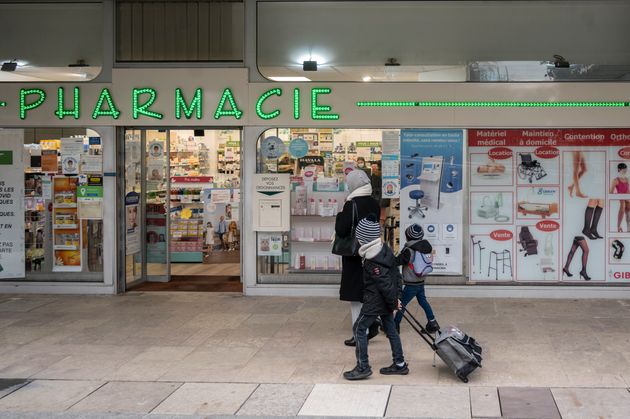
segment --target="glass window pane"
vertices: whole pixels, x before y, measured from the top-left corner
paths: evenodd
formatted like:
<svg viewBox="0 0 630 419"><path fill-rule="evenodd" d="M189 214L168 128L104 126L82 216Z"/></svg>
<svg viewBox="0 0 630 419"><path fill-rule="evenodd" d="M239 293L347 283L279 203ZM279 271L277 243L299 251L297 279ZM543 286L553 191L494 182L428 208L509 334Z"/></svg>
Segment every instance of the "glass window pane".
<svg viewBox="0 0 630 419"><path fill-rule="evenodd" d="M264 2L258 4L258 66L262 74L267 78L298 77L305 81L378 81L382 82L453 81L551 81L574 80L630 80L630 26L626 23L630 12L630 3L626 1L605 0L599 1L356 1L322 2Z"/></svg>

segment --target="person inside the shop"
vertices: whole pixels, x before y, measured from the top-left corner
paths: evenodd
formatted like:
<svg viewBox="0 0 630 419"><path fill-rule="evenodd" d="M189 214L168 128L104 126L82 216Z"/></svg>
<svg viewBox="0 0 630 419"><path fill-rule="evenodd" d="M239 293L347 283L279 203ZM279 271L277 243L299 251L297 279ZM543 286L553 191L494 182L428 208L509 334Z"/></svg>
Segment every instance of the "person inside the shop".
<svg viewBox="0 0 630 419"><path fill-rule="evenodd" d="M358 157L356 160L356 167L365 172L369 175L370 174L370 170L367 166L364 157Z"/></svg>
<svg viewBox="0 0 630 419"><path fill-rule="evenodd" d="M346 177L346 184L350 193L347 198L342 211L336 215L335 234L341 237L348 237L361 219L365 218L369 214L380 214L379 203L372 196L372 189L368 175L363 170L351 170ZM362 307L364 286L362 264L362 258L358 256L342 256L342 269L340 289L340 300L351 302L351 319L354 326ZM375 322L369 329L368 338L372 338L378 334L378 323ZM354 336L348 339L343 343L348 346L355 346L356 341Z"/></svg>
<svg viewBox="0 0 630 419"><path fill-rule="evenodd" d="M382 161L375 161L371 163L371 175L370 177L372 189L372 197L379 202L381 209L379 214L381 224L383 224L385 220L386 214L386 210L390 204L390 199L384 199L382 195L382 171L381 173Z"/></svg>
<svg viewBox="0 0 630 419"><path fill-rule="evenodd" d="M213 250L214 242L214 229L212 223L213 222L207 222L206 229L206 233L205 240L207 256L209 257Z"/></svg>
<svg viewBox="0 0 630 419"><path fill-rule="evenodd" d="M227 232L227 223L224 216L220 216L219 223L218 222L217 227L216 231L222 248L222 250L227 250L227 244L224 236Z"/></svg>

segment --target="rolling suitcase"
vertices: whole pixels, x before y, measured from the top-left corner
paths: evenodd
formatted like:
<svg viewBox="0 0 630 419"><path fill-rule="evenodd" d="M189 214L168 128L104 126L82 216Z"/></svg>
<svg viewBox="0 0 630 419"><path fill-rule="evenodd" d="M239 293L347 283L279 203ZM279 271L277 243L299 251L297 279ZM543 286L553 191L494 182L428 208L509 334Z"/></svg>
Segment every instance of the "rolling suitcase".
<svg viewBox="0 0 630 419"><path fill-rule="evenodd" d="M464 384L468 382L468 375L473 372L476 368L481 367L481 356L482 348L473 338L467 335L457 328L452 326L440 330L435 337L429 334L426 330L416 318L408 312L404 311L403 316L408 323L446 364Z"/></svg>

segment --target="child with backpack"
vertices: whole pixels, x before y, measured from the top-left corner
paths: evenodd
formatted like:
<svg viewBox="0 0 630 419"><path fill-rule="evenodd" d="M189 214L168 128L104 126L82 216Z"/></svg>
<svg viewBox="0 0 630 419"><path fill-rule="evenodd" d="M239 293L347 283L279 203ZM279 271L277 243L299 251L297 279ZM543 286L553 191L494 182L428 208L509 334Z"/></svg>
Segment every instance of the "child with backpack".
<svg viewBox="0 0 630 419"><path fill-rule="evenodd" d="M357 363L354 369L344 372L344 378L351 380L358 380L368 378L372 373L368 358L368 340L367 331L380 316L381 321L392 350L393 363L389 366L380 369L380 373L386 375L406 375L409 371L408 366L404 359L402 345L394 323L394 312L400 309L401 276L396 264L396 259L390 247L381 241L381 228L377 218L374 214L370 214L365 218L359 221L355 230L355 235L360 245L359 254L362 258L364 287L362 308L356 321L353 326L354 337L356 344L355 352Z"/></svg>
<svg viewBox="0 0 630 419"><path fill-rule="evenodd" d="M430 333L438 332L440 327L435 317L431 307L426 297L424 285L424 276L432 271L432 245L426 240L424 240L424 232L421 226L417 224L413 224L405 230L406 241L404 246L396 257L397 264L403 266L402 273L402 278L404 286L401 299L402 309L396 315L395 320L395 324L398 331L406 305L415 297L424 311L428 321L425 329Z"/></svg>

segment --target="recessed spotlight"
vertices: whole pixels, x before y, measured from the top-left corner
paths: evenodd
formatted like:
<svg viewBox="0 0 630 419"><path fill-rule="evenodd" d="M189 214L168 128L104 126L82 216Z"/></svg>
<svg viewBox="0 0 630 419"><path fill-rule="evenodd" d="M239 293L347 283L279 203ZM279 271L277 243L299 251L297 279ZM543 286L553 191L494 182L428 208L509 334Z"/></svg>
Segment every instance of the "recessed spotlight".
<svg viewBox="0 0 630 419"><path fill-rule="evenodd" d="M303 71L317 71L317 61L311 60L307 60L303 61Z"/></svg>
<svg viewBox="0 0 630 419"><path fill-rule="evenodd" d="M8 61L10 62L6 62L2 63L1 70L0 68L1 71L12 72L16 70L17 66L17 62L13 61Z"/></svg>
<svg viewBox="0 0 630 419"><path fill-rule="evenodd" d="M372 80L372 77L370 76L363 76L362 79L364 82L368 82Z"/></svg>
<svg viewBox="0 0 630 419"><path fill-rule="evenodd" d="M279 82L308 82L312 80L308 78L300 76L269 76L268 78L271 80Z"/></svg>

